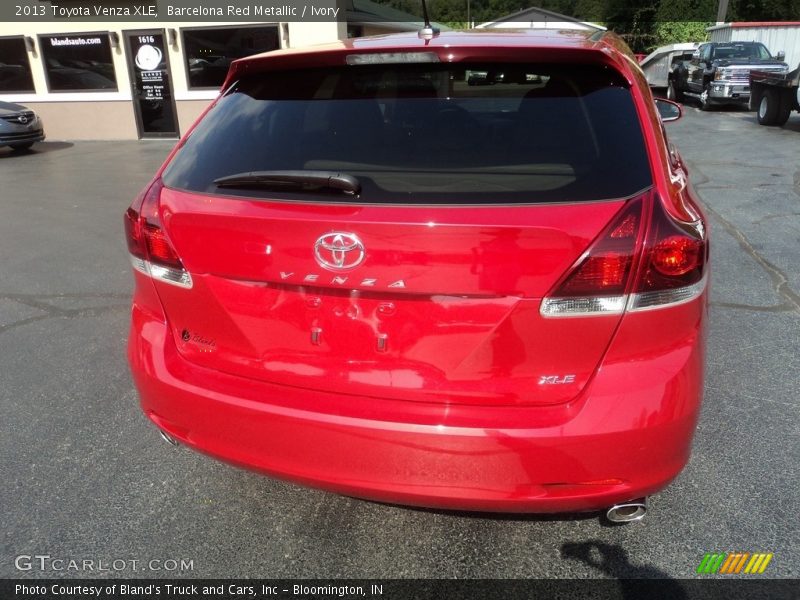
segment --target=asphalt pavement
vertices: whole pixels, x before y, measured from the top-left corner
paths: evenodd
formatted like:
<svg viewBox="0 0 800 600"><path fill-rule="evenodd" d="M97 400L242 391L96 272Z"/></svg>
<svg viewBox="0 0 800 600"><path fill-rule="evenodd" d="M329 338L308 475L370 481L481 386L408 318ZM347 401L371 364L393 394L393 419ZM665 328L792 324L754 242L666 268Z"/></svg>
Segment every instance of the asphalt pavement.
<svg viewBox="0 0 800 600"><path fill-rule="evenodd" d="M371 578L692 577L705 552L774 552L766 577L800 577L800 408L800 152L800 115L779 129L758 126L752 113L724 110L704 114L689 106L683 119L666 127L684 157L710 218L713 269L706 397L690 464L671 486L653 498L645 521L621 527L608 526L596 515L550 517L468 514L390 506L339 496L270 479L164 443L139 409L125 358L131 277L122 228L122 212L171 149L170 141L45 143L21 156L0 147L0 507L0 577L358 577ZM94 561L95 569L71 569L53 560ZM49 555L30 566L24 556ZM122 569L97 570L100 563Z"/></svg>

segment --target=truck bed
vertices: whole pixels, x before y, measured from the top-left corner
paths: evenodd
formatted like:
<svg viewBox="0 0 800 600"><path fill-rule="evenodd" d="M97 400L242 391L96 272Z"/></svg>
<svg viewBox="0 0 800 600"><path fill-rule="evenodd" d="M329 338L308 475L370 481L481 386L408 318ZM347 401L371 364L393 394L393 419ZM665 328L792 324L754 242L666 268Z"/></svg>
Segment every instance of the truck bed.
<svg viewBox="0 0 800 600"><path fill-rule="evenodd" d="M780 73L756 70L750 70L750 80L751 84L758 84L770 86L774 86L784 88L789 88L797 86L800 78L800 65L792 71L785 73Z"/></svg>

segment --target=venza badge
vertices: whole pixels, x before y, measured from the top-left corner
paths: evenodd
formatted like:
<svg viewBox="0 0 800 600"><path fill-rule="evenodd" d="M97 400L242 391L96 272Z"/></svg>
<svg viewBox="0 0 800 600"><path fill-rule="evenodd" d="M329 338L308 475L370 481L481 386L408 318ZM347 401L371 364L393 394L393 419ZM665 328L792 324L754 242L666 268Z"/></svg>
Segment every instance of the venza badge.
<svg viewBox="0 0 800 600"><path fill-rule="evenodd" d="M365 250L363 244L354 233L332 232L320 236L316 241L314 247L315 257L320 266L330 270L339 271L345 271L356 267L362 263L365 257Z"/></svg>

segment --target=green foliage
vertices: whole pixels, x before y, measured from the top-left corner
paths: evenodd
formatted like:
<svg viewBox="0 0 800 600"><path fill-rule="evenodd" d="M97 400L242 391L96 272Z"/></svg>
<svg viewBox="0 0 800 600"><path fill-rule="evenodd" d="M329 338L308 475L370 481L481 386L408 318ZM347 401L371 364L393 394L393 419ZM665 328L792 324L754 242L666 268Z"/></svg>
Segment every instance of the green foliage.
<svg viewBox="0 0 800 600"><path fill-rule="evenodd" d="M521 10L536 7L545 9L583 20L631 24L638 23L641 30L645 23L692 21L697 22L715 22L719 0L427 0L431 20L442 22L467 22L467 4L471 18L475 23L491 21ZM800 0L730 0L726 20L754 21L763 20L769 21L796 20L800 17ZM371 0L377 3L387 5L413 15L422 16L421 0Z"/></svg>
<svg viewBox="0 0 800 600"><path fill-rule="evenodd" d="M524 0L469 0L469 4L466 0L427 0L428 13L432 21L450 25L450 23L467 23L468 19L477 24L495 19L531 6ZM422 6L420 0L372 0L377 2L422 18Z"/></svg>
<svg viewBox="0 0 800 600"><path fill-rule="evenodd" d="M676 43L687 42L700 42L708 40L708 32L705 30L714 23L710 22L684 21L664 21L655 23L654 33L655 47Z"/></svg>
<svg viewBox="0 0 800 600"><path fill-rule="evenodd" d="M536 7L556 12L582 20L603 24L623 37L635 52L648 52L659 46L678 42L701 41L708 39L706 28L716 22L719 0L426 0L431 20L456 28L465 28L469 20L476 24L494 20L525 9ZM730 0L725 21L768 21L797 20L800 16L800 0ZM422 17L421 0L372 0L379 3Z"/></svg>
<svg viewBox="0 0 800 600"><path fill-rule="evenodd" d="M658 4L658 9L655 14L655 23L667 22L679 24L682 22L692 23L709 22L715 22L716 18L719 0L661 0ZM737 0L730 0L734 2Z"/></svg>
<svg viewBox="0 0 800 600"><path fill-rule="evenodd" d="M730 4L726 21L762 21L797 20L800 15L800 0L730 0Z"/></svg>
<svg viewBox="0 0 800 600"><path fill-rule="evenodd" d="M574 4L574 8L575 16L581 20L600 24L606 21L606 0L578 0Z"/></svg>

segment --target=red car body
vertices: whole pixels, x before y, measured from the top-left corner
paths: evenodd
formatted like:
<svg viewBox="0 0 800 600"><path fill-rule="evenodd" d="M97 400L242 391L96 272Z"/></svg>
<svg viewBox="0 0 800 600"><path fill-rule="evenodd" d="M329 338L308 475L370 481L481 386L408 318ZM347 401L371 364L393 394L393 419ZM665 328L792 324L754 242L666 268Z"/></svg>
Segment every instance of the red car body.
<svg viewBox="0 0 800 600"><path fill-rule="evenodd" d="M472 64L493 65L547 63L551 79L576 65L612 75L603 93L627 95L640 133L648 184L636 193L586 202L369 202L357 195L305 201L266 192L206 192L171 184L170 163L217 135L202 123L212 117L223 94L183 139L125 216L136 281L128 355L144 413L157 427L185 445L231 463L334 492L387 502L465 510L551 512L591 510L650 495L664 488L687 463L702 396L708 269L707 232L682 162L667 140L646 81L631 52L613 34L543 33L451 33L424 40L413 34L351 40L330 46L271 53L235 61L223 90L244 79L262 81L278 73L349 68L356 62L417 60L419 51L440 65ZM504 111L491 122L500 132L514 131L517 115ZM516 85L527 85L537 77L526 74ZM442 110L439 123L459 112ZM403 186L393 179L384 188Z"/></svg>

